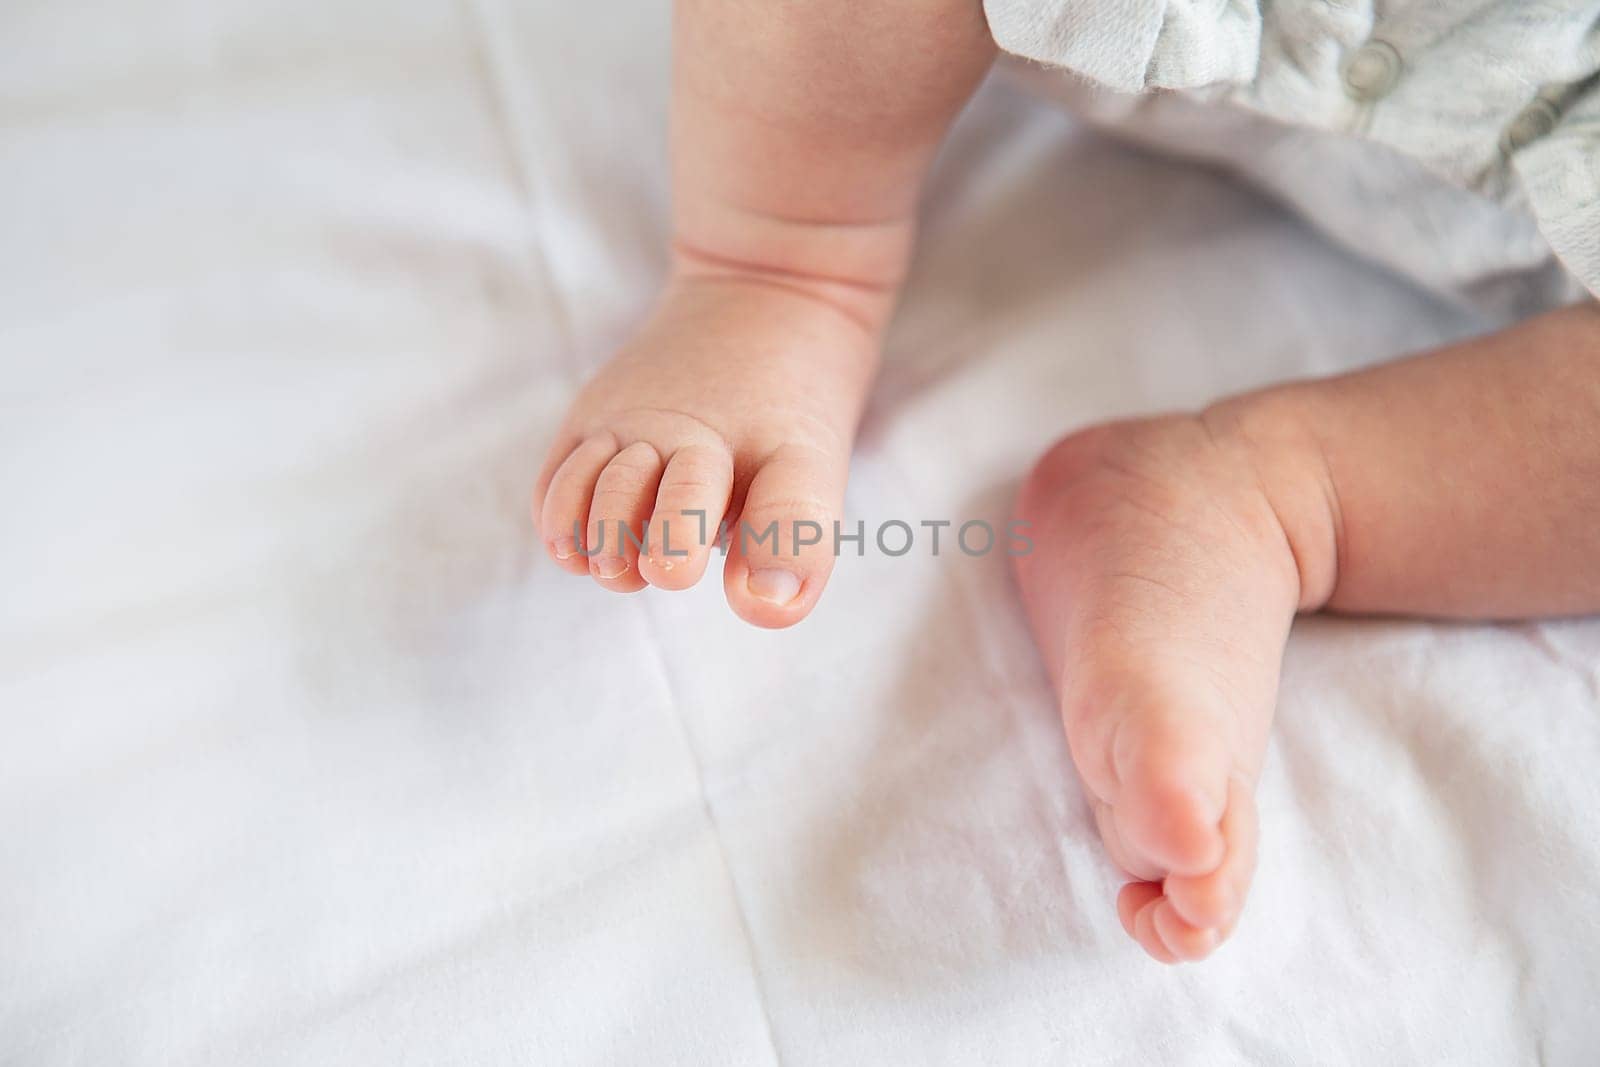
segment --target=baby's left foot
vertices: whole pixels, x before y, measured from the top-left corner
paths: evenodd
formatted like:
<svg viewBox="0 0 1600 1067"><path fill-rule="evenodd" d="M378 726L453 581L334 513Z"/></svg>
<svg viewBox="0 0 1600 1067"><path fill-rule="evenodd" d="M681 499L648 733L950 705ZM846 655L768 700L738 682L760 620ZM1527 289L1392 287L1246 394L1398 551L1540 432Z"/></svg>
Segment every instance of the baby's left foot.
<svg viewBox="0 0 1600 1067"><path fill-rule="evenodd" d="M1018 577L1037 641L1059 691L1069 744L1109 854L1135 880L1123 888L1117 907L1124 927L1152 956L1165 962L1205 957L1230 933L1239 915L1254 867L1257 826L1253 795L1274 709L1281 655L1292 618L1303 602L1301 571L1279 512L1317 506L1315 479L1295 477L1287 500L1268 499L1268 483L1283 484L1296 448L1256 448L1225 412L1111 424L1072 435L1056 445L1039 464L1023 489L1018 516L1030 523L1034 550L1017 560ZM1311 578L1319 590L1333 581L1330 574Z"/></svg>

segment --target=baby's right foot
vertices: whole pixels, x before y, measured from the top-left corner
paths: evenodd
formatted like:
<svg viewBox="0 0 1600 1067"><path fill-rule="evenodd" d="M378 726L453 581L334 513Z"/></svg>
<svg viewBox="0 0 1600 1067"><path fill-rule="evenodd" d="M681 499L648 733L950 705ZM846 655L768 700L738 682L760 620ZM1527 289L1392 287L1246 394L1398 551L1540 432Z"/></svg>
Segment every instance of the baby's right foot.
<svg viewBox="0 0 1600 1067"><path fill-rule="evenodd" d="M675 0L673 21L672 160L676 270L643 332L580 394L557 436L537 485L535 510L542 537L559 565L616 591L687 587L701 578L720 522L735 521L724 572L725 593L736 614L761 627L790 626L811 611L828 577L855 428L877 360L879 340L908 261L920 182L949 124L984 76L996 52L980 6L968 0L905 0L868 4L839 0L769 5L726 0Z"/></svg>
<svg viewBox="0 0 1600 1067"><path fill-rule="evenodd" d="M877 359L879 334L893 302L892 289L736 264L684 251L679 268L645 327L578 396L547 457L533 507L547 551L569 573L590 575L605 588L628 593L650 585L680 591L699 581L714 551L719 523L731 521L723 583L730 606L745 620L763 627L787 627L808 615L832 570L834 523L839 518L855 429Z"/></svg>

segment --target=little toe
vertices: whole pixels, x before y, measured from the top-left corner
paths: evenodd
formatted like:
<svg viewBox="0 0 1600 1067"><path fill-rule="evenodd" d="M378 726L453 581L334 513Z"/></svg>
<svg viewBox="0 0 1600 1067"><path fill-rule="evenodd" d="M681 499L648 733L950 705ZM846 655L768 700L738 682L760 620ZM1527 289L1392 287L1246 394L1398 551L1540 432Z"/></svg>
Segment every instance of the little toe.
<svg viewBox="0 0 1600 1067"><path fill-rule="evenodd" d="M647 531L646 552L639 557L639 574L652 585L669 590L685 590L699 581L707 565L730 496L733 478L733 458L724 444L713 443L684 446L673 453L664 470Z"/></svg>
<svg viewBox="0 0 1600 1067"><path fill-rule="evenodd" d="M731 545L724 573L725 594L731 607L743 620L769 629L790 626L804 618L814 606L833 567L835 524L841 509L846 472L844 463L813 449L794 446L777 450L759 469L750 483L736 528L731 533Z"/></svg>
<svg viewBox="0 0 1600 1067"><path fill-rule="evenodd" d="M551 558L563 569L572 574L589 574L589 561L584 553L587 541L585 531L597 479L619 451L619 444L610 432L587 437L570 451L549 476L548 487L535 503L541 537Z"/></svg>
<svg viewBox="0 0 1600 1067"><path fill-rule="evenodd" d="M1192 926L1217 929L1225 935L1237 922L1254 870L1257 846L1258 822L1253 795L1247 783L1236 780L1230 784L1228 805L1221 822L1221 831L1226 844L1226 855L1214 870L1198 876L1172 875L1166 879L1164 891L1179 916Z"/></svg>
<svg viewBox="0 0 1600 1067"><path fill-rule="evenodd" d="M595 483L587 529L590 574L604 587L621 592L632 592L644 588L645 582L639 575L637 560L663 468L661 456L653 446L645 442L635 442L618 452L604 468Z"/></svg>
<svg viewBox="0 0 1600 1067"><path fill-rule="evenodd" d="M536 524L540 521L543 503L557 471L567 458L584 440L583 435L563 430L549 447L536 482L532 498L533 506L533 517Z"/></svg>

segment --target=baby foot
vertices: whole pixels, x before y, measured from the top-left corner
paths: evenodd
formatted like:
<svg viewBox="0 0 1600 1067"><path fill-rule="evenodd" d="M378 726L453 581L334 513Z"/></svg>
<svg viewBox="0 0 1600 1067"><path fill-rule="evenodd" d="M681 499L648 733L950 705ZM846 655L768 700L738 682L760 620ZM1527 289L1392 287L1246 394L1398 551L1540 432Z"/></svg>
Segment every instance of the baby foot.
<svg viewBox="0 0 1600 1067"><path fill-rule="evenodd" d="M854 430L877 359L879 335L893 292L778 271L750 270L708 262L680 268L645 327L578 396L548 455L535 495L535 517L548 551L560 566L614 591L631 592L648 585L677 590L697 583L709 563L722 520L737 520L727 539L724 590L735 613L759 627L784 627L801 620L814 606L832 568L834 523L840 515Z"/></svg>
<svg viewBox="0 0 1600 1067"><path fill-rule="evenodd" d="M1119 895L1118 912L1126 931L1163 963L1202 958L1235 927L1254 868L1257 824L1253 793L1273 715L1282 649L1303 593L1298 560L1253 448L1225 417L1209 415L1155 419L1096 427L1060 441L1038 465L1022 491L1018 516L1031 524L1034 551L1017 559L1018 577L1038 644L1059 690L1070 748L1110 857L1134 879ZM1296 507L1310 500L1297 482L1289 503ZM1318 575L1314 584L1331 589L1331 575Z"/></svg>

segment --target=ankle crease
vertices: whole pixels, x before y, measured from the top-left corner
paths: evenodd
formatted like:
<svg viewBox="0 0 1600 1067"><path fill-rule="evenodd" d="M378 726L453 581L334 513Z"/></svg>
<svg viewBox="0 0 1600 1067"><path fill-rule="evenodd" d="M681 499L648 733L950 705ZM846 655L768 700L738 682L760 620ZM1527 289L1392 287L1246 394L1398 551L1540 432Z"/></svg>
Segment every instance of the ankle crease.
<svg viewBox="0 0 1600 1067"><path fill-rule="evenodd" d="M729 256L693 245L681 239L674 239L672 246L674 276L681 279L758 285L782 290L825 307L847 318L871 337L877 338L887 325L899 290L898 282L884 282L815 271L762 260L745 259Z"/></svg>
<svg viewBox="0 0 1600 1067"><path fill-rule="evenodd" d="M1303 413L1290 410L1292 387L1282 387L1219 402L1201 413L1200 418L1215 442L1232 441L1253 471L1263 500L1271 511L1291 557L1296 585L1296 609L1303 613L1319 611L1332 600L1342 568L1345 539L1343 515L1336 486L1322 444L1307 425Z"/></svg>

